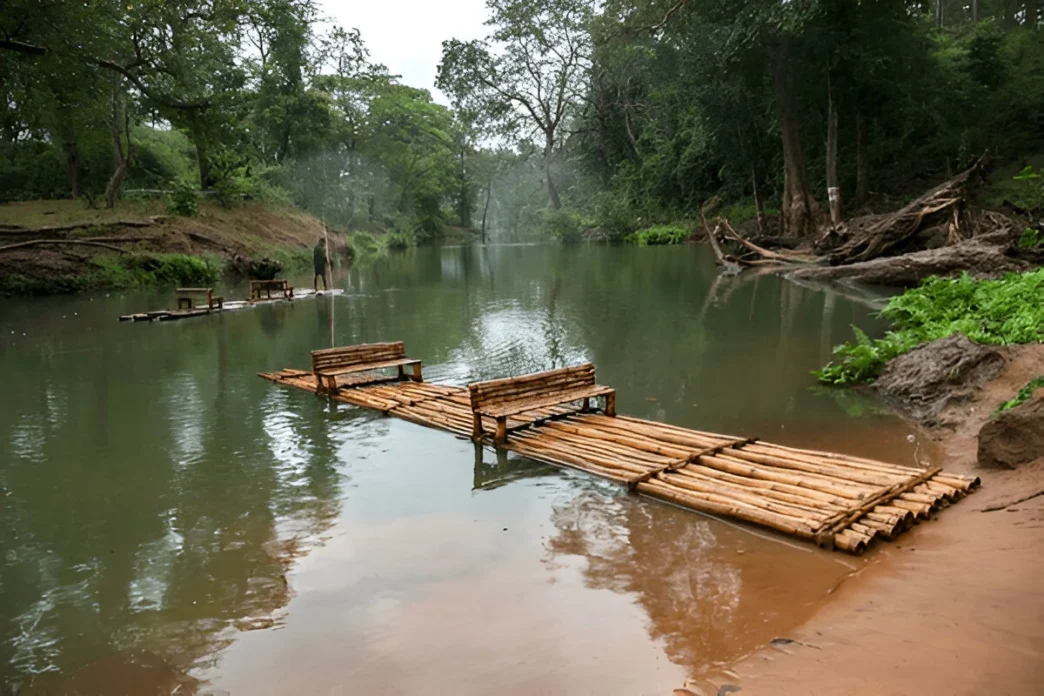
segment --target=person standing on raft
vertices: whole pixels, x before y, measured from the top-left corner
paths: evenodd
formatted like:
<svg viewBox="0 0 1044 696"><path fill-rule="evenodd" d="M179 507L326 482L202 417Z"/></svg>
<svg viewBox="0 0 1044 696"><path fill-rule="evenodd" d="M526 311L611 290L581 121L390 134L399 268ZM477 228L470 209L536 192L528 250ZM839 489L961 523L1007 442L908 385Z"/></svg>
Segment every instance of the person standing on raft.
<svg viewBox="0 0 1044 696"><path fill-rule="evenodd" d="M313 268L314 272L313 283L313 291L318 293L318 282L321 277L323 281L324 291L328 289L326 275L327 257L324 242L321 238L315 246L313 250Z"/></svg>

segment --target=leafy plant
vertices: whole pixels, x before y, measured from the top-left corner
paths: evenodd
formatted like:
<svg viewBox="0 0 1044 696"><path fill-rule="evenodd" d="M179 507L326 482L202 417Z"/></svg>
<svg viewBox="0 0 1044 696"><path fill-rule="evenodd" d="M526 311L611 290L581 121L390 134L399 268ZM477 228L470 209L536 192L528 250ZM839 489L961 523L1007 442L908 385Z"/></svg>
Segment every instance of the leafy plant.
<svg viewBox="0 0 1044 696"><path fill-rule="evenodd" d="M1044 244L1044 239L1041 238L1038 229L1026 227L1021 235L1017 245L1018 248L1026 250L1034 249Z"/></svg>
<svg viewBox="0 0 1044 696"><path fill-rule="evenodd" d="M391 232L386 235L385 240L385 245L389 250L398 251L403 251L415 245L416 241L404 232Z"/></svg>
<svg viewBox="0 0 1044 696"><path fill-rule="evenodd" d="M1013 408L1024 402L1029 400L1037 389L1044 388L1044 374L1031 380L1018 391L1014 397L997 408L993 415L995 416Z"/></svg>
<svg viewBox="0 0 1044 696"><path fill-rule="evenodd" d="M561 209L557 210L549 208L543 211L541 218L541 227L545 234L563 243L575 243L581 241L583 230L592 226L587 218L577 211Z"/></svg>
<svg viewBox="0 0 1044 696"><path fill-rule="evenodd" d="M173 214L188 217L192 217L198 214L198 207L199 195L195 185L185 178L178 178L171 182L168 198L168 209Z"/></svg>
<svg viewBox="0 0 1044 696"><path fill-rule="evenodd" d="M665 225L646 228L635 232L626 237L626 241L639 246L654 245L679 244L685 241L689 236L689 231L682 227Z"/></svg>
<svg viewBox="0 0 1044 696"><path fill-rule="evenodd" d="M814 373L821 382L837 386L873 381L888 361L924 343L960 332L972 340L984 344L1030 343L1044 341L1044 304L1039 299L1044 296L1044 269L1020 274L1009 274L1000 280L976 280L965 274L957 279L929 278L919 287L892 298L880 315L894 322L895 328L874 341L854 326L855 343L846 343L834 349L835 360Z"/></svg>
<svg viewBox="0 0 1044 696"><path fill-rule="evenodd" d="M120 256L99 256L91 260L95 268L85 279L85 286L120 289L158 285L203 286L212 284L220 277L222 266L220 262L212 259L181 254L131 254Z"/></svg>

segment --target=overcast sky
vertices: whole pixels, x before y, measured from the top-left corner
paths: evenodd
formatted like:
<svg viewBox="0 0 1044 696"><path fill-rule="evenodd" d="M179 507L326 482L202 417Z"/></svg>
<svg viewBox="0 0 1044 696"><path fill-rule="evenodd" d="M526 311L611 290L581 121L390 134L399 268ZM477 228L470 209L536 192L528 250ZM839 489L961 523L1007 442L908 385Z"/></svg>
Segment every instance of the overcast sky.
<svg viewBox="0 0 1044 696"><path fill-rule="evenodd" d="M483 24L486 18L485 0L391 0L362 2L358 0L320 0L325 14L336 24L349 28L358 28L374 62L385 64L391 73L401 75L401 83L430 90L437 101L447 103L445 97L435 89L434 83L441 56L441 41L451 38L468 40L484 37L487 29Z"/></svg>

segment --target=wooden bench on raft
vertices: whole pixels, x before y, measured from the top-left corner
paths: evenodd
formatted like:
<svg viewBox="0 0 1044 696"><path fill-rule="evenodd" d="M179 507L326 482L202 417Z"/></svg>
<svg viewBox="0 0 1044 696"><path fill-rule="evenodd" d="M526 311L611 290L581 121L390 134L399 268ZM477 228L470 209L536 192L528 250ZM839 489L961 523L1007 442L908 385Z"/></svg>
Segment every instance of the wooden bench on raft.
<svg viewBox="0 0 1044 696"><path fill-rule="evenodd" d="M293 299L293 288L286 279L274 279L270 280L249 280L249 302L258 301L262 299L262 293L264 293L267 299L272 299L272 291L274 290L285 299Z"/></svg>
<svg viewBox="0 0 1044 696"><path fill-rule="evenodd" d="M473 417L473 438L478 439L483 436L482 415L496 419L495 443L504 443L507 437L507 417L528 411L579 401L584 402L580 410L585 412L591 410L591 398L605 397L605 415L615 416L615 389L609 387L596 385L594 364L587 364L517 377L474 383L468 386Z"/></svg>
<svg viewBox="0 0 1044 696"><path fill-rule="evenodd" d="M412 366L412 381L423 382L421 360L406 358L403 342L382 343L366 344L312 351L312 371L316 378L317 390L331 392L337 390L336 379L338 375L366 372L395 367L398 368L397 380L407 379L403 369L407 366Z"/></svg>
<svg viewBox="0 0 1044 696"><path fill-rule="evenodd" d="M220 296L214 297L212 288L177 288L175 291L178 310L186 309L190 310L194 309L194 302L195 298L206 298L206 305L208 310L213 310L216 306L218 310L223 309L223 297Z"/></svg>

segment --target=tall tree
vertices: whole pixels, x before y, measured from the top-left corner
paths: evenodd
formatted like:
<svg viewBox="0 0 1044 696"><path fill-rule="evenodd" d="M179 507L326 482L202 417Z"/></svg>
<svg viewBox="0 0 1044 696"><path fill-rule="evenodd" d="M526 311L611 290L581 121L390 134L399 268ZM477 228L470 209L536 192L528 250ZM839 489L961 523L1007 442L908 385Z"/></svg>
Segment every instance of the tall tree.
<svg viewBox="0 0 1044 696"><path fill-rule="evenodd" d="M560 194L554 180L552 164L565 139L565 124L576 112L583 99L583 89L590 60L591 44L589 30L592 8L591 0L486 0L490 16L487 24L494 28L485 41L463 42L455 39L443 42L443 53L436 84L449 95L458 109L485 114L499 125L501 133L522 140L535 140L542 148L545 181L550 207L561 208Z"/></svg>

